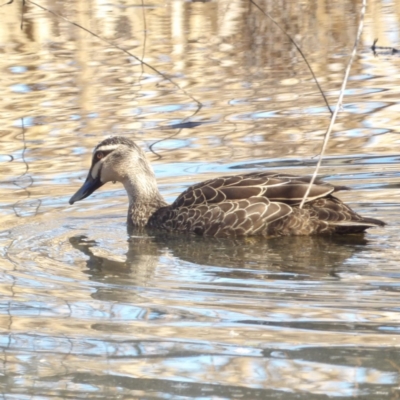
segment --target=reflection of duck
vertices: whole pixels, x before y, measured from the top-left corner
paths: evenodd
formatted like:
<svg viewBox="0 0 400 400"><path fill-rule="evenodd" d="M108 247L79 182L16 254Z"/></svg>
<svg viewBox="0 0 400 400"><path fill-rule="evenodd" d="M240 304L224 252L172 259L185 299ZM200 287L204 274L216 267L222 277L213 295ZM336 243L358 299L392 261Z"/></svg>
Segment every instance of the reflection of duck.
<svg viewBox="0 0 400 400"><path fill-rule="evenodd" d="M160 286L160 274L170 282L178 282L182 277L182 264L187 269L198 270L212 282L217 278L243 279L248 278L255 279L260 272L260 279L299 280L320 279L321 276L334 275L339 268L356 253L362 251L367 242L362 236L356 235L346 238L339 236L273 238L267 241L259 237L245 238L224 238L218 239L160 233L154 236L134 236L130 238L126 254L122 258L119 250L116 258L113 250L107 251L101 243L83 236L70 237L70 244L88 257L86 263L91 280L101 282L102 286L98 288L96 296L104 296L108 298L112 295L121 300L121 288L134 286L156 288ZM183 279L199 279L199 274L189 275ZM118 285L119 289L115 291L109 285ZM129 296L133 295L132 290L128 288ZM165 268L165 263L169 264L169 268Z"/></svg>
<svg viewBox="0 0 400 400"><path fill-rule="evenodd" d="M201 235L223 237L258 235L301 235L343 233L359 233L370 227L385 225L382 221L360 216L334 196L333 192L344 188L330 185L320 181L312 185L307 201L302 209L298 207L308 187L308 178L268 172L255 173L211 179L189 187L171 205L167 205L158 190L155 176L142 150L132 141L126 138L116 136L102 141L94 150L92 164L86 181L70 200L70 204L85 198L105 183L111 181L118 181L124 184L129 198L128 222L135 227L161 228L169 231L192 232Z"/></svg>
<svg viewBox="0 0 400 400"><path fill-rule="evenodd" d="M344 237L339 235L329 236L306 236L270 238L270 240L264 240L260 237L236 238L223 238L219 239L166 234L153 235L152 245L162 249L167 249L175 257L182 261L200 265L234 268L236 269L267 270L273 273L292 272L308 274L320 273L325 274L330 273L362 249L368 243L364 236L358 235ZM134 249L139 239L132 237L129 251L127 255L128 259L132 259L132 255L139 252Z"/></svg>

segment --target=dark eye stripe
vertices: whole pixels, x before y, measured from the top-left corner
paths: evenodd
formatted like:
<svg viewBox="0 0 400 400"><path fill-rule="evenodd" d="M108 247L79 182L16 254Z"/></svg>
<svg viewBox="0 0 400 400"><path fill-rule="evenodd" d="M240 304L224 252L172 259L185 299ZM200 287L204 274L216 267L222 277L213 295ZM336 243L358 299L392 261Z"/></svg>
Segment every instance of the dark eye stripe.
<svg viewBox="0 0 400 400"><path fill-rule="evenodd" d="M103 151L101 150L94 152L92 163L93 165L97 163L100 159L104 158L114 150ZM102 154L102 157L98 157L99 154Z"/></svg>

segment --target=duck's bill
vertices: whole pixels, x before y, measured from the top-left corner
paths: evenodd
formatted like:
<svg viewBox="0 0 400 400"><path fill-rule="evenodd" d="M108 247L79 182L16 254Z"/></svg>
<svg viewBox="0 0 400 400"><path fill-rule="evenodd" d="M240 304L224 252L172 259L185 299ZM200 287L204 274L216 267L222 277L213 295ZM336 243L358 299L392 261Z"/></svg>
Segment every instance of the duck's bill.
<svg viewBox="0 0 400 400"><path fill-rule="evenodd" d="M78 201L82 200L89 196L90 195L96 190L103 185L103 184L100 179L100 178L93 179L90 173L90 171L85 182L79 190L70 198L69 203L71 205Z"/></svg>

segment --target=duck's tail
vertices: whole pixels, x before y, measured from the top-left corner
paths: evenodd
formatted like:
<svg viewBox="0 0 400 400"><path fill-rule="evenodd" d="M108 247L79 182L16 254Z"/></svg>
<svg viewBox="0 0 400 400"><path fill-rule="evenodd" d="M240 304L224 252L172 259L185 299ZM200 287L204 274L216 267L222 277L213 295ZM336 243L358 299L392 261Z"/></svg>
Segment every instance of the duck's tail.
<svg viewBox="0 0 400 400"><path fill-rule="evenodd" d="M374 227L382 227L386 225L386 223L380 220L373 218L366 217L362 217L362 219L350 221L346 220L342 221L329 221L329 225L335 228L335 233L343 234L348 233L363 233L366 229Z"/></svg>

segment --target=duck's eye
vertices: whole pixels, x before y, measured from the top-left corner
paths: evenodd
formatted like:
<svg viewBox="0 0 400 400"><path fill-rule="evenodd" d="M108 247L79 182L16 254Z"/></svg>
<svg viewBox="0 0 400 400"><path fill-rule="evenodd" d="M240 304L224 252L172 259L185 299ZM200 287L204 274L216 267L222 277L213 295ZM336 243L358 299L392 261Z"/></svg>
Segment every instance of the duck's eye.
<svg viewBox="0 0 400 400"><path fill-rule="evenodd" d="M104 157L104 153L100 151L101 152L97 152L96 156L98 160L102 159Z"/></svg>

